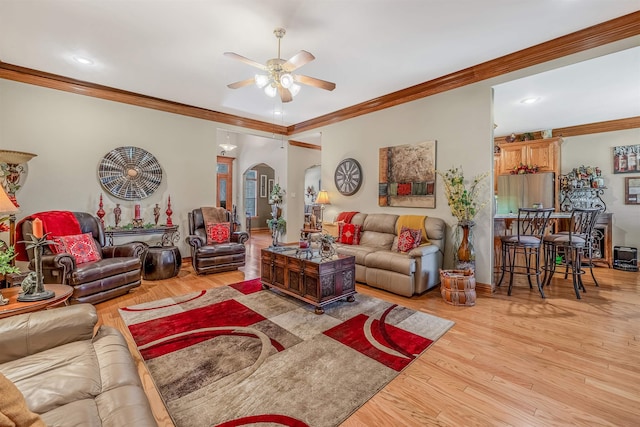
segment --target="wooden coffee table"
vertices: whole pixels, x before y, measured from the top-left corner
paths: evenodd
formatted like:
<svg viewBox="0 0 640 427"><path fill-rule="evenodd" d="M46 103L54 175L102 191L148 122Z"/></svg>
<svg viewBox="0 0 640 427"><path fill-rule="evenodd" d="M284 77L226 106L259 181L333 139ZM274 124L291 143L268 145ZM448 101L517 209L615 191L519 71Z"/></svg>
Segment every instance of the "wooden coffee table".
<svg viewBox="0 0 640 427"><path fill-rule="evenodd" d="M9 299L9 303L5 305L0 305L0 318L10 317L11 316L40 310L56 306L65 303L71 297L73 290L71 286L59 284L45 284L45 289L50 290L54 292L54 297L46 300L30 302L17 302L18 295L21 291L21 287L13 287L0 290L3 297Z"/></svg>
<svg viewBox="0 0 640 427"><path fill-rule="evenodd" d="M354 301L355 290L355 256L335 255L328 259L323 259L318 255L317 250L309 252L305 250L301 251L295 246L271 248L261 249L261 281L264 287L276 288L291 296L314 305L316 314L324 314L323 306L332 302L345 298L350 302Z"/></svg>

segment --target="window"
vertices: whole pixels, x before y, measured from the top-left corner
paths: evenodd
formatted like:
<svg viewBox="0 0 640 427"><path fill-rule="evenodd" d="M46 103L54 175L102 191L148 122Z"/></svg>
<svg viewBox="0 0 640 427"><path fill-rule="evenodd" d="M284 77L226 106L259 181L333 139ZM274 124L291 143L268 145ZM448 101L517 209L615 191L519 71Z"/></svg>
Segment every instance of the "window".
<svg viewBox="0 0 640 427"><path fill-rule="evenodd" d="M244 195L245 201L244 205L246 213L253 217L257 215L257 170L250 170L245 173L244 188Z"/></svg>

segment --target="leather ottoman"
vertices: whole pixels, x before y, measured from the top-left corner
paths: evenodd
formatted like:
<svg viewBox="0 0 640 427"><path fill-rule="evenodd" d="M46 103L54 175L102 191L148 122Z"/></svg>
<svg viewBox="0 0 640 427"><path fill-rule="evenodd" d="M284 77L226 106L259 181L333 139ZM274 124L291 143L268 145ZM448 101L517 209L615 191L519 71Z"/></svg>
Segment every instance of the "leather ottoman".
<svg viewBox="0 0 640 427"><path fill-rule="evenodd" d="M144 259L143 276L144 280L160 280L175 277L179 272L182 260L178 247L174 246L150 246L147 251Z"/></svg>

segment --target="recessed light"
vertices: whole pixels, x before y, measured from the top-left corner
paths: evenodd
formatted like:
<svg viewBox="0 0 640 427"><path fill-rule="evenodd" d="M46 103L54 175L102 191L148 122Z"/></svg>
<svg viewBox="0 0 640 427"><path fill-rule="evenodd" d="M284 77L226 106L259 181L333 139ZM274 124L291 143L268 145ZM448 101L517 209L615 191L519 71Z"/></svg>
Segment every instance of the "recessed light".
<svg viewBox="0 0 640 427"><path fill-rule="evenodd" d="M526 98L520 101L520 103L527 104L532 104L537 102L542 98L538 97L528 97L530 98Z"/></svg>
<svg viewBox="0 0 640 427"><path fill-rule="evenodd" d="M280 111L274 111L274 115L280 115L283 113Z"/></svg>
<svg viewBox="0 0 640 427"><path fill-rule="evenodd" d="M84 65L91 65L94 63L91 59L85 58L87 57L74 56L73 59L77 62Z"/></svg>

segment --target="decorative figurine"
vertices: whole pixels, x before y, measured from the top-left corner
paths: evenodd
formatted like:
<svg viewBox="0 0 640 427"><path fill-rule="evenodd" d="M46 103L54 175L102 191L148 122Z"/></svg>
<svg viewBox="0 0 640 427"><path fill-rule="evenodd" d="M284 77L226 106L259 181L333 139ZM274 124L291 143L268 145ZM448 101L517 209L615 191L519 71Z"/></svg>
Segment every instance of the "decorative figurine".
<svg viewBox="0 0 640 427"><path fill-rule="evenodd" d="M114 208L115 224L116 229L119 225L120 224L122 211L119 203L117 203L115 208Z"/></svg>
<svg viewBox="0 0 640 427"><path fill-rule="evenodd" d="M160 213L160 209L159 204L156 204L153 210L154 214L154 218L155 226L157 227L159 221Z"/></svg>

